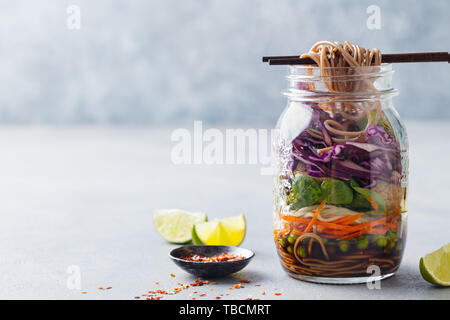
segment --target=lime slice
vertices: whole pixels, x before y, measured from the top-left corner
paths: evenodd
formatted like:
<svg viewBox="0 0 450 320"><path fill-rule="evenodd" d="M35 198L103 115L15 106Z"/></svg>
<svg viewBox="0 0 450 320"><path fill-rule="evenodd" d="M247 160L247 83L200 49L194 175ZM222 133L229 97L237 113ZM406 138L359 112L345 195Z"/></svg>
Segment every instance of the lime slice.
<svg viewBox="0 0 450 320"><path fill-rule="evenodd" d="M157 231L166 241L177 244L189 243L191 239L192 228L195 223L201 223L207 221L207 217L205 213L195 212L189 212L178 209L166 209L162 210L156 210L153 215L153 221Z"/></svg>
<svg viewBox="0 0 450 320"><path fill-rule="evenodd" d="M209 222L200 223L194 224L192 231L192 239L195 244L237 246L241 244L245 236L246 228L246 223L244 215L242 213L241 215L220 220L216 220Z"/></svg>
<svg viewBox="0 0 450 320"><path fill-rule="evenodd" d="M424 279L429 282L437 285L444 286L450 286L450 243L431 253L426 255L420 259L420 271Z"/></svg>

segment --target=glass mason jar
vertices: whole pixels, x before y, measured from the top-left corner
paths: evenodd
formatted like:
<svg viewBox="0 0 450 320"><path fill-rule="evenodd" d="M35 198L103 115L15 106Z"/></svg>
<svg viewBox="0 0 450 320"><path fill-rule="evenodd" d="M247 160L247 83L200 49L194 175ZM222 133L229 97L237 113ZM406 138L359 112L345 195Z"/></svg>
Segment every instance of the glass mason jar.
<svg viewBox="0 0 450 320"><path fill-rule="evenodd" d="M406 193L408 181L408 145L406 133L392 104L392 98L398 92L390 86L393 70L389 63L380 66L339 68L325 71L333 76L323 76L319 67L307 66L291 66L288 76L289 87L284 93L289 101L278 122L274 142L276 172L274 194L273 228L277 251L282 265L288 274L297 279L323 283L362 283L368 280L379 280L392 276L399 267L405 245L406 235Z"/></svg>

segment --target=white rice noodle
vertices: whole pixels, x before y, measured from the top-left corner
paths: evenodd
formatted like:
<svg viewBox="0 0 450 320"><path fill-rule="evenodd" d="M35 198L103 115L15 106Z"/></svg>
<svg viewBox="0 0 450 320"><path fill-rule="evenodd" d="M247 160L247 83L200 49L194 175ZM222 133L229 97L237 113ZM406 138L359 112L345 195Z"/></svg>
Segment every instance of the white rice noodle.
<svg viewBox="0 0 450 320"><path fill-rule="evenodd" d="M346 208L329 205L325 205L319 214L317 219L321 221L328 222L347 216L356 215L361 213ZM309 218L313 217L315 212L319 205L315 205L313 206L305 207L289 213L289 215L297 217ZM371 220L369 215L363 215L354 222L356 223L363 223Z"/></svg>

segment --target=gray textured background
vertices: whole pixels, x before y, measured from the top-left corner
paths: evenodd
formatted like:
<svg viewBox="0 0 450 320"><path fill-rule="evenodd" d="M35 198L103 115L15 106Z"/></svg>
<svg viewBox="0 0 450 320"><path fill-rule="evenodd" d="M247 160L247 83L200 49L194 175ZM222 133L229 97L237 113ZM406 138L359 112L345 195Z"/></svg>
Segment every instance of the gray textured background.
<svg viewBox="0 0 450 320"><path fill-rule="evenodd" d="M317 40L348 40L366 46L380 47L385 53L417 51L449 51L450 1L305 1L209 0L121 1L91 0L49 1L1 0L0 23L0 123L91 123L168 124L191 123L195 118L209 123L236 123L273 125L284 106L284 99L279 93L285 85L283 77L286 71L284 67L267 67L260 62L261 55L270 54L291 54L307 50ZM395 104L403 118L450 118L449 66L444 64L397 65L394 85L402 91ZM367 7L374 3L381 7L382 30L368 30L366 26ZM81 30L70 30L66 27L67 7L73 3L81 7Z"/></svg>

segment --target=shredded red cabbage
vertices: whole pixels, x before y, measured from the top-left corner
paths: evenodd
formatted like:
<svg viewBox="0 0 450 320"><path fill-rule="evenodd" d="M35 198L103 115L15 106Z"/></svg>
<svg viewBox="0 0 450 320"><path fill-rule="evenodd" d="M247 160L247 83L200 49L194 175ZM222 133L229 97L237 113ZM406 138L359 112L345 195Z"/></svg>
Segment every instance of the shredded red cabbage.
<svg viewBox="0 0 450 320"><path fill-rule="evenodd" d="M349 141L342 144L335 143L329 151L318 154L317 150L328 147L326 143L313 137L305 130L292 142L292 159L289 164L291 170L295 170L299 161L303 162L309 175L317 177L328 177L349 180L353 177L361 186L370 188L375 186L379 178L390 179L393 170L401 172L400 152L399 147L394 138L389 135L382 126L371 125L366 131L366 142L355 142ZM323 124L324 119L320 119L321 114L326 114L319 112L316 108L311 121L310 128L322 131L324 138L328 133Z"/></svg>

